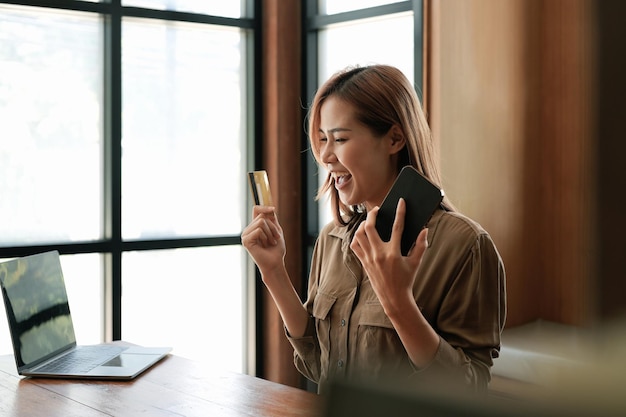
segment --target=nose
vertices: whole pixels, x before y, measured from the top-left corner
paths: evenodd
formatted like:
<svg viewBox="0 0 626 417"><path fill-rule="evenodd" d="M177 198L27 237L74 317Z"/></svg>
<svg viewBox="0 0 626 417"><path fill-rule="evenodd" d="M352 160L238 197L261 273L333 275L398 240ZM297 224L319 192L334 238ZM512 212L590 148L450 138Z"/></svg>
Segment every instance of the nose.
<svg viewBox="0 0 626 417"><path fill-rule="evenodd" d="M320 158L322 162L322 163L327 164L337 161L332 144L332 140L329 139L325 142L324 142L320 148Z"/></svg>

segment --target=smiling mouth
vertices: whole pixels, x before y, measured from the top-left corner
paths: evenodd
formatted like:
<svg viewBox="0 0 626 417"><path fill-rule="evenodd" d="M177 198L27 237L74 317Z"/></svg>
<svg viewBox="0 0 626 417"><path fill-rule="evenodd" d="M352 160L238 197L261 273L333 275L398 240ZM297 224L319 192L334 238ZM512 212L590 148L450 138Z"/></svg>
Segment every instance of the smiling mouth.
<svg viewBox="0 0 626 417"><path fill-rule="evenodd" d="M347 174L342 174L340 175L336 174L334 175L335 187L338 189L342 188L352 177L351 175L346 173Z"/></svg>

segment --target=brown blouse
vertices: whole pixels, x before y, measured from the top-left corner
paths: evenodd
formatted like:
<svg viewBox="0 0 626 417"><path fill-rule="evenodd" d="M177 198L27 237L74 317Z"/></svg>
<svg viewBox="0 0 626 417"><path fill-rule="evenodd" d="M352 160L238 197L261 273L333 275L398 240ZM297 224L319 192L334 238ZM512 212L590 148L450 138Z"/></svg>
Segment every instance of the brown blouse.
<svg viewBox="0 0 626 417"><path fill-rule="evenodd" d="M501 332L504 326L506 311L505 274L503 262L490 236L480 225L459 213L437 210L428 224L428 246L418 269L413 291L416 302L426 319L440 336L439 348L433 361L425 368L417 369L411 362L390 320L384 312L358 259L349 247L355 227L328 225L322 230L315 246L310 273L308 298L304 305L312 317L305 336L298 338L287 336L293 347L295 366L305 376L318 384L318 392L323 393L333 378L375 378L391 376L395 379L409 378L413 381L428 383L443 375L478 391L485 391L490 380L490 368L499 353Z"/></svg>

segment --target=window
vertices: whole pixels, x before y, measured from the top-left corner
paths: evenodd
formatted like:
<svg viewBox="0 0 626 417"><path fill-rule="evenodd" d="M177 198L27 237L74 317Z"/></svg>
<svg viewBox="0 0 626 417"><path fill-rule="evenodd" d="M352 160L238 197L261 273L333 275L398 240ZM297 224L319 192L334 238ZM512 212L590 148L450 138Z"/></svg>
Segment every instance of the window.
<svg viewBox="0 0 626 417"><path fill-rule="evenodd" d="M407 1L397 2L386 0L349 1L343 0L312 0L307 2L307 55L306 94L310 102L320 84L335 72L349 66L376 64L388 64L398 67L414 85L420 96L422 85L422 1ZM328 202L324 199L317 205L312 205L317 189L326 176L325 172L319 169L311 155L307 169L309 180L314 177L315 181L308 180L305 206L309 207L308 221L309 229L309 254L318 231L332 219ZM309 147L307 142L305 149Z"/></svg>
<svg viewBox="0 0 626 417"><path fill-rule="evenodd" d="M107 3L57 0L48 7L0 4L0 189L0 218L11 220L0 223L0 259L56 249L60 252L79 344L122 339L138 344L172 346L176 354L200 360L213 357L212 365L247 372L248 321L248 260L238 238L248 216L246 173L254 157L246 151L254 148L253 76L255 64L251 52L257 26L251 1L180 0L176 1L117 0ZM11 352L4 314L0 316L0 353Z"/></svg>

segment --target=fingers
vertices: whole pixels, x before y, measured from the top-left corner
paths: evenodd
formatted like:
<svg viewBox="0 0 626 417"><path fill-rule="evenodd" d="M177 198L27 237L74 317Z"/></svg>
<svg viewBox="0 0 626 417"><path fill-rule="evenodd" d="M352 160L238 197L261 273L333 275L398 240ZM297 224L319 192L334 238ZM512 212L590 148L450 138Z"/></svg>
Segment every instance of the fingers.
<svg viewBox="0 0 626 417"><path fill-rule="evenodd" d="M393 222L391 235L390 242L397 251L400 251L401 245L402 236L404 229L405 222L406 204L404 198L400 198L397 205L395 217Z"/></svg>
<svg viewBox="0 0 626 417"><path fill-rule="evenodd" d="M367 213L366 219L358 228L351 244L351 248L360 259L362 254L371 252L372 248L382 248L383 242L375 227L377 216L379 211L379 207L375 207ZM395 218L392 227L391 237L389 243L394 251L400 252L402 234L404 229L406 208L406 203L404 199L400 198L397 205Z"/></svg>
<svg viewBox="0 0 626 417"><path fill-rule="evenodd" d="M369 246L367 239L367 234L366 236L364 225L365 227L365 221L359 225L356 231L351 243L350 242L350 247L355 254L359 259L363 259L366 253L365 246Z"/></svg>
<svg viewBox="0 0 626 417"><path fill-rule="evenodd" d="M241 240L244 247L249 248L253 246L269 247L277 244L277 240L272 230L271 225L264 219L251 224L245 229L241 236Z"/></svg>
<svg viewBox="0 0 626 417"><path fill-rule="evenodd" d="M428 245L428 241L427 239L428 233L428 229L424 228L419 234L414 245L407 256L417 263L418 265L421 261L421 259Z"/></svg>
<svg viewBox="0 0 626 417"><path fill-rule="evenodd" d="M250 247L253 245L258 245L265 247L276 245L281 237L282 230L277 220L274 207L262 206L253 206L253 220L244 230L241 236L241 240L244 247Z"/></svg>
<svg viewBox="0 0 626 417"><path fill-rule="evenodd" d="M377 217L379 210L378 206L370 210L367 214L366 220L360 224L355 234L351 243L351 248L360 259L364 260L366 255L372 252L373 247L379 247L383 242L375 226Z"/></svg>
<svg viewBox="0 0 626 417"><path fill-rule="evenodd" d="M253 208L253 213L252 217L255 218L260 215L263 215L276 217L276 208L272 206L254 205Z"/></svg>

